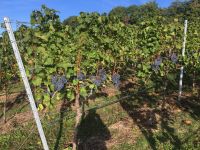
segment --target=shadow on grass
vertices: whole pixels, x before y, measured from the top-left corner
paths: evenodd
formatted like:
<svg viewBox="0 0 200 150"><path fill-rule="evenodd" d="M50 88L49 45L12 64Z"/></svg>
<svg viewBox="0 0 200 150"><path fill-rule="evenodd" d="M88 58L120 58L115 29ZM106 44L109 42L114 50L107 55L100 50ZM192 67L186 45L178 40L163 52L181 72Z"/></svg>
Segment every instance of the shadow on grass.
<svg viewBox="0 0 200 150"><path fill-rule="evenodd" d="M192 96L190 97L186 96L182 98L180 103L179 105L180 109L182 109L184 111L189 113L192 118L196 119L200 119L200 99L194 96Z"/></svg>
<svg viewBox="0 0 200 150"><path fill-rule="evenodd" d="M106 144L105 141L109 139L110 139L111 135L109 130L103 122L100 117L99 114L97 114L95 110L91 110L84 116L78 130L78 138L79 144L78 149L81 150L107 150Z"/></svg>
<svg viewBox="0 0 200 150"><path fill-rule="evenodd" d="M166 142L170 142L171 146L172 144L174 149L178 150L181 149L181 141L175 132L175 129L170 126L171 122L173 122L173 120L171 117L171 111L167 109L164 107L158 107L163 105L158 104L158 98L153 96L150 96L147 91L144 90L144 92L140 94L130 98L124 101L120 101L120 104L122 107L137 125L149 144L148 148L154 150L158 150L159 145L157 144L161 143L163 144ZM157 133L157 132L159 128L159 133ZM162 101L159 101L160 102L162 103Z"/></svg>
<svg viewBox="0 0 200 150"><path fill-rule="evenodd" d="M54 150L58 150L59 148L60 143L63 133L64 123L64 119L66 115L67 111L65 110L69 109L70 103L66 103L68 102L65 100L64 100L61 106L60 111L59 126L58 132L56 137L56 141L54 146Z"/></svg>
<svg viewBox="0 0 200 150"><path fill-rule="evenodd" d="M134 99L131 98L125 101L121 101L120 103L123 108L128 114L137 125L147 140L152 149L155 150L156 148L156 142L154 138L153 139L153 134L151 130L152 128L156 128L154 121L155 121L153 117L154 117L152 112L149 110L140 110L138 105L134 103Z"/></svg>
<svg viewBox="0 0 200 150"><path fill-rule="evenodd" d="M10 100L6 102L6 114L12 115L13 116L9 118L8 116L7 121L13 118L14 116L10 113L14 112L12 113L18 113L20 112L29 104L28 101L25 101L26 95L26 93L25 92L21 92L14 100ZM3 112L0 116L0 120L3 116ZM3 106L1 106L2 108L3 110Z"/></svg>

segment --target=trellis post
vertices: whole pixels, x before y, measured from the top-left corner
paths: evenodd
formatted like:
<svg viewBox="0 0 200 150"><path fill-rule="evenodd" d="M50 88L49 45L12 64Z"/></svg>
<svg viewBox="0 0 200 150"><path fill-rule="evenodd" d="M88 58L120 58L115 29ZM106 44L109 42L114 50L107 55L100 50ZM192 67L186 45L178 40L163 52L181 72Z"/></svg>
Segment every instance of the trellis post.
<svg viewBox="0 0 200 150"><path fill-rule="evenodd" d="M184 67L182 64L180 71L180 75L179 86L179 90L178 101L182 100L181 99L182 92L183 82L183 77ZM183 41L182 52L182 56L184 59L185 53L186 42L187 32L188 22L189 21L185 20L184 27L184 36Z"/></svg>
<svg viewBox="0 0 200 150"><path fill-rule="evenodd" d="M44 132L42 126L37 109L30 86L25 70L21 57L19 51L15 38L12 27L11 26L10 21L8 17L4 17L4 21L9 37L14 53L17 61L21 76L22 76L23 81L28 97L31 107L34 117L38 130L43 146L44 150L49 150L49 149Z"/></svg>

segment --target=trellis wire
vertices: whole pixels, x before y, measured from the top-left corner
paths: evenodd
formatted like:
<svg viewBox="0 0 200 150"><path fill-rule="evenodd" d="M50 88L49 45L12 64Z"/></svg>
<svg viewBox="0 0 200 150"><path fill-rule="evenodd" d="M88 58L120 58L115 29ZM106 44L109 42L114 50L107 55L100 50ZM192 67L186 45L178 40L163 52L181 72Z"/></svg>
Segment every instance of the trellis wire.
<svg viewBox="0 0 200 150"><path fill-rule="evenodd" d="M101 105L97 105L90 108L89 108L82 113L86 113L93 110L97 110L108 106L112 105L121 101L124 101L131 97L136 96L139 94L141 94L148 90L155 88L156 87L151 87L144 89L136 92L136 93L129 94L122 97L118 97L113 100L109 102L107 102ZM59 118L57 119L56 119L48 124L47 126L52 126L60 120L60 118ZM76 114L74 113L73 112L70 116L66 116L68 117L64 119L68 119L67 120L75 118ZM64 110L59 112L62 113L70 112L71 111ZM47 115L51 115L52 117L52 114L57 114L55 113L47 113ZM105 102L106 101L107 101L112 98L106 98Z"/></svg>
<svg viewBox="0 0 200 150"><path fill-rule="evenodd" d="M182 99L181 98L182 90L182 86L183 74L184 66L182 66L180 72L179 88L179 91L178 100ZM184 36L183 46L182 53L183 58L185 55L185 49L186 41L187 27L187 20L185 20L185 23ZM24 22L20 22L20 23L25 24ZM117 102L121 100L115 100ZM20 42L24 42L22 41L17 41ZM18 21L17 23L19 23ZM102 108L101 106L100 108Z"/></svg>
<svg viewBox="0 0 200 150"><path fill-rule="evenodd" d="M34 128L33 124L31 128L30 128L28 136L25 138L25 141L24 139L22 143L21 141L21 144L18 149L19 150L20 150L25 143L32 134L33 134L34 130Z"/></svg>
<svg viewBox="0 0 200 150"><path fill-rule="evenodd" d="M178 101L182 100L181 99L182 92L183 82L183 75L184 67L182 64L180 71L180 75L179 86L179 90ZM187 26L188 22L189 21L185 20L184 27L184 36L183 40L182 55L183 59L185 55L186 38L187 36Z"/></svg>
<svg viewBox="0 0 200 150"><path fill-rule="evenodd" d="M49 148L44 133L40 120L38 113L37 108L35 104L33 96L28 79L26 75L26 74L22 60L20 55L16 41L14 35L9 19L10 18L5 17L4 20L6 27L13 49L15 56L17 60L18 66L23 80L25 87L30 103L34 116L36 124L37 124L38 129L42 142L43 146L45 150L49 150Z"/></svg>

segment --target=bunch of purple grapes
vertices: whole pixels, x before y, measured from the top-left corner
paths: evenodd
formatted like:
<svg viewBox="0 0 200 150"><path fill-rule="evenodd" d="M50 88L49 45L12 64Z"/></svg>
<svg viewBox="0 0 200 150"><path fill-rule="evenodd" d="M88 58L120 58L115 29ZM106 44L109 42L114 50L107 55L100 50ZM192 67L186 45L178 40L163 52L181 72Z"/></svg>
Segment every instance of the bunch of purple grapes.
<svg viewBox="0 0 200 150"><path fill-rule="evenodd" d="M99 72L99 76L103 83L106 79L108 77L106 75L106 71L104 69L100 69Z"/></svg>
<svg viewBox="0 0 200 150"><path fill-rule="evenodd" d="M155 60L154 64L158 66L160 66L162 62L162 57L159 57Z"/></svg>
<svg viewBox="0 0 200 150"><path fill-rule="evenodd" d="M90 78L94 85L95 84L96 86L100 86L102 82L102 80L97 76L91 76Z"/></svg>
<svg viewBox="0 0 200 150"><path fill-rule="evenodd" d="M80 72L77 76L78 80L82 81L83 79L84 81L85 77L84 73Z"/></svg>
<svg viewBox="0 0 200 150"><path fill-rule="evenodd" d="M100 69L98 72L98 76L91 76L90 78L93 83L97 86L99 86L106 80L107 76L106 75L106 71L104 69Z"/></svg>
<svg viewBox="0 0 200 150"><path fill-rule="evenodd" d="M152 69L156 71L158 70L162 62L162 57L157 57L159 58L155 59L154 63L152 65Z"/></svg>
<svg viewBox="0 0 200 150"><path fill-rule="evenodd" d="M54 86L56 84L58 80L58 76L57 75L53 75L51 78L51 82Z"/></svg>
<svg viewBox="0 0 200 150"><path fill-rule="evenodd" d="M177 63L178 59L177 55L174 53L171 55L171 60L173 63Z"/></svg>
<svg viewBox="0 0 200 150"><path fill-rule="evenodd" d="M118 88L120 84L120 75L117 73L116 73L112 75L112 81L114 84L114 86Z"/></svg>
<svg viewBox="0 0 200 150"><path fill-rule="evenodd" d="M55 91L59 91L63 89L65 84L67 83L67 80L65 76L64 75L59 78L57 75L53 75L55 76L52 76L51 82L54 86Z"/></svg>

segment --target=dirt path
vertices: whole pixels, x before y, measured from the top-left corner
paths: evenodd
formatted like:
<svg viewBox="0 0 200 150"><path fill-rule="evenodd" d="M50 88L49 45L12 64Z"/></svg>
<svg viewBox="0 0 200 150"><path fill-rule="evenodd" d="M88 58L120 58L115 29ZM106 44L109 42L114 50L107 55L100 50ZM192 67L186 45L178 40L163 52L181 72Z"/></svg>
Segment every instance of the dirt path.
<svg viewBox="0 0 200 150"><path fill-rule="evenodd" d="M33 117L32 112L28 111L30 112L25 112L17 114L15 116L14 115L12 119L9 119L5 124L2 119L0 122L0 133L3 134L7 133L11 131L15 128L20 125L21 126L22 126L26 125L29 121L33 119Z"/></svg>
<svg viewBox="0 0 200 150"><path fill-rule="evenodd" d="M14 100L22 93L14 93L9 95L8 96L8 100ZM6 95L1 95L0 98L0 102L2 102L6 99Z"/></svg>
<svg viewBox="0 0 200 150"><path fill-rule="evenodd" d="M17 129L18 126L21 126L22 127L26 125L32 121L34 121L33 114L31 110L31 109L24 112L17 113L12 116L9 117L6 123L4 123L3 119L0 119L0 134L3 134L11 132L13 130ZM47 112L48 114L47 110L44 110L39 112L40 118L42 120L46 114ZM58 103L55 108L54 111L58 112L59 113L61 106L62 108L62 103ZM23 105L26 107L28 107L29 103L25 102L27 103L20 104ZM13 98L18 95L16 94L17 95L13 95Z"/></svg>

